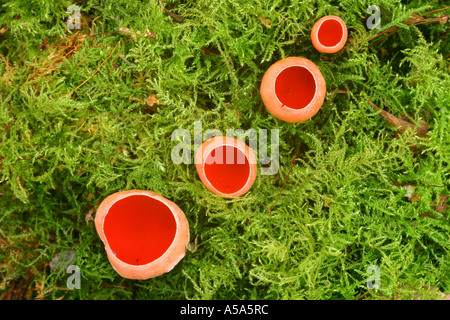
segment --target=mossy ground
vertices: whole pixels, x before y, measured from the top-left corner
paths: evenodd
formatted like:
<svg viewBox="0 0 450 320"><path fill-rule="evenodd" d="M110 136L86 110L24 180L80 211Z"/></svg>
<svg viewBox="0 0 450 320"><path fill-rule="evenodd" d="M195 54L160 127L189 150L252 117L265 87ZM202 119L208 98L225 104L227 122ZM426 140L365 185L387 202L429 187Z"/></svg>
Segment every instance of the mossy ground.
<svg viewBox="0 0 450 320"><path fill-rule="evenodd" d="M403 20L445 7L444 1L264 1L163 1L168 11L163 11L158 1L78 1L82 16L81 30L72 33L66 26L68 1L9 0L0 4L0 294L2 298L37 299L358 299L441 299L437 292L450 293L450 216L446 204L449 189L449 116L450 94L448 22L431 21L410 27ZM154 190L178 204L189 219L193 249L169 274L143 281L124 280L111 267L91 219L99 203L111 193L134 188ZM280 129L280 170L275 176L259 175L250 192L232 201L215 196L202 185L193 165L173 164L170 154L177 141L171 141L171 133L178 128L193 130L194 121L202 121L203 129ZM318 64L327 82L327 98L319 113L307 122L296 124L282 122L268 114L259 96L260 79L271 64L286 56L303 56ZM315 21L326 14L335 14L346 20L350 38L343 51L330 55L316 52L308 35ZM81 274L81 289L66 290L67 273L51 270L50 262L64 250L75 250ZM396 116L408 118L415 125L424 120L430 127L426 139L409 132L400 135L367 101ZM381 29L367 30L368 6L374 4L381 8ZM380 290L368 290L366 270L371 265L380 267ZM52 45L83 45L72 52L70 48L52 47L38 50L45 37ZM74 40L81 35L115 31L122 27L125 32ZM385 39L372 37L395 26L400 29ZM448 9L423 16L432 19L449 13Z"/></svg>

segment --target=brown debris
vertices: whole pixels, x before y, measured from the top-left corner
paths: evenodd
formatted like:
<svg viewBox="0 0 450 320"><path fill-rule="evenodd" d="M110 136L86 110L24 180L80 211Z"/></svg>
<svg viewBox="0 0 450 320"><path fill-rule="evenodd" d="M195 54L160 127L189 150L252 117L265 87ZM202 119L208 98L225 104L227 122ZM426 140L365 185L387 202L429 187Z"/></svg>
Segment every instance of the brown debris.
<svg viewBox="0 0 450 320"><path fill-rule="evenodd" d="M94 213L95 209L93 208L91 208L87 214L85 216L85 221L87 225L88 225L90 221L94 221L94 219L92 215Z"/></svg>
<svg viewBox="0 0 450 320"><path fill-rule="evenodd" d="M201 54L206 55L210 55L219 54L219 51L215 48L202 47L202 49Z"/></svg>
<svg viewBox="0 0 450 320"><path fill-rule="evenodd" d="M2 76L2 82L3 82L10 85L12 84L12 82L9 78L12 76L14 69L13 65L12 65L6 57L1 54L0 55L0 59L4 61L3 62L5 66L5 72Z"/></svg>
<svg viewBox="0 0 450 320"><path fill-rule="evenodd" d="M143 100L147 103L148 107L151 107L156 104L160 104L159 100L158 100L154 94L153 94L148 97L149 98L147 98Z"/></svg>
<svg viewBox="0 0 450 320"><path fill-rule="evenodd" d="M147 29L146 28L145 35L147 37L151 37L152 39L156 39L156 34L152 32L151 32Z"/></svg>
<svg viewBox="0 0 450 320"><path fill-rule="evenodd" d="M403 133L409 129L415 131L416 135L420 137L428 137L428 131L430 128L424 121L420 121L420 125L418 126L414 124L396 117L393 115L377 107L372 101L368 100L368 103L376 110L380 112L380 113L387 122L393 126L398 128L396 132L398 134Z"/></svg>
<svg viewBox="0 0 450 320"><path fill-rule="evenodd" d="M438 288L434 287L429 287L431 286L424 285L422 288L426 290L427 290L437 293L435 294L439 297L445 298L442 300L450 300L450 294L446 294L442 292L440 292Z"/></svg>
<svg viewBox="0 0 450 320"><path fill-rule="evenodd" d="M140 36L149 37L153 39L156 39L156 34L152 32L150 32L147 28L144 33L138 30L139 31L134 31L133 29L125 27L120 27L118 31L120 33L123 35L128 36L134 40L135 41L137 41L136 36Z"/></svg>
<svg viewBox="0 0 450 320"><path fill-rule="evenodd" d="M269 28L271 28L270 22L271 24L271 19L268 19L261 17L256 18L266 27Z"/></svg>
<svg viewBox="0 0 450 320"><path fill-rule="evenodd" d="M450 195L440 195L440 202L435 208L436 211L443 214L444 213L445 213L447 206L447 200L449 196Z"/></svg>
<svg viewBox="0 0 450 320"><path fill-rule="evenodd" d="M412 202L417 201L421 201L421 196L416 194L414 191L414 187L416 186L423 187L428 187L443 188L446 186L430 185L411 184L399 183L397 180L394 184L396 187L401 186L407 190L406 195L407 198ZM436 212L443 214L446 211L447 207L447 199L448 199L450 195L440 195L439 199L439 203L438 205L436 200L432 200L432 204L435 208ZM434 213L423 213L425 214L420 214L420 217L428 217L433 216L436 214ZM447 218L443 217L441 217L445 219Z"/></svg>
<svg viewBox="0 0 450 320"><path fill-rule="evenodd" d="M142 103L142 104L146 104L149 109L156 111L157 104L158 105L166 105L157 99L155 94L153 94L151 95L145 99L142 99L144 100L137 98L133 97L129 98L134 101L138 101Z"/></svg>
<svg viewBox="0 0 450 320"><path fill-rule="evenodd" d="M165 8L165 7L162 1L160 0L159 1L159 5L163 8L164 12L168 15L176 22L182 22L184 19L184 17L180 15L174 13Z"/></svg>
<svg viewBox="0 0 450 320"><path fill-rule="evenodd" d="M30 300L33 292L31 285L33 281L33 278L31 274L28 274L21 278L12 280L9 290L2 296L0 296L0 300Z"/></svg>
<svg viewBox="0 0 450 320"><path fill-rule="evenodd" d="M121 58L127 65L132 66L132 64L127 60L123 54L118 54L119 58Z"/></svg>
<svg viewBox="0 0 450 320"><path fill-rule="evenodd" d="M118 31L123 35L128 36L134 40L135 41L137 41L136 36L136 35L139 36L143 34L139 31L134 32L131 28L121 27L120 27Z"/></svg>

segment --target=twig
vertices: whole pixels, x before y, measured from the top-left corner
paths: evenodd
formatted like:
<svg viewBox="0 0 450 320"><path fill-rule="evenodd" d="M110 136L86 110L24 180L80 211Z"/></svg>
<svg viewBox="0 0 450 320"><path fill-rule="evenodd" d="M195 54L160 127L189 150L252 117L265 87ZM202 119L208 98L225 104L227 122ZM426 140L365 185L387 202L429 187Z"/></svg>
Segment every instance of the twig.
<svg viewBox="0 0 450 320"><path fill-rule="evenodd" d="M141 102L143 104L147 103L141 99L133 97L130 97L130 100L137 101Z"/></svg>
<svg viewBox="0 0 450 320"><path fill-rule="evenodd" d="M174 13L166 9L162 1L160 0L159 1L159 5L163 8L164 12L170 16L174 21L178 22L182 22L184 19L184 17L180 15Z"/></svg>
<svg viewBox="0 0 450 320"><path fill-rule="evenodd" d="M90 47L96 48L105 47L109 47L114 45L91 46L75 45L70 46L47 44L48 39L52 39L57 37L52 37L50 38L46 38L44 39L42 44L39 45L40 52L41 51L47 47L54 47L59 48L57 47L67 48L71 48ZM89 35L82 35L78 37L71 38L71 40L75 40L84 39L90 37L95 37L101 35L109 34L120 33L120 30L117 31L100 33Z"/></svg>
<svg viewBox="0 0 450 320"><path fill-rule="evenodd" d="M445 10L450 8L450 6L448 6L446 7L434 10L431 11L422 15L422 17L426 15L432 14L438 12Z"/></svg>
<svg viewBox="0 0 450 320"><path fill-rule="evenodd" d="M357 299L360 300L364 298L365 296L370 294L370 291L367 291L365 292L358 297Z"/></svg>
<svg viewBox="0 0 450 320"><path fill-rule="evenodd" d="M402 21L408 26L413 26L422 24L430 22L436 22L445 23L449 19L449 15L443 14L442 16L434 18L424 18L424 16L434 13L440 12L450 8L450 6L438 9L425 13L421 15L413 14L413 16ZM377 44L385 39L394 33L401 29L398 27L392 27L373 36L367 41L370 41L378 37L387 33L387 35L381 39L374 43L369 46L369 48Z"/></svg>
<svg viewBox="0 0 450 320"><path fill-rule="evenodd" d="M127 60L123 54L120 54L118 55L127 65L132 66L132 64Z"/></svg>
<svg viewBox="0 0 450 320"><path fill-rule="evenodd" d="M70 95L79 88L92 78L99 70L102 66L113 54L120 43L120 40L114 47L114 48L111 53L100 65L92 75L92 76L87 79L84 81L78 86L67 94L66 95L66 96Z"/></svg>

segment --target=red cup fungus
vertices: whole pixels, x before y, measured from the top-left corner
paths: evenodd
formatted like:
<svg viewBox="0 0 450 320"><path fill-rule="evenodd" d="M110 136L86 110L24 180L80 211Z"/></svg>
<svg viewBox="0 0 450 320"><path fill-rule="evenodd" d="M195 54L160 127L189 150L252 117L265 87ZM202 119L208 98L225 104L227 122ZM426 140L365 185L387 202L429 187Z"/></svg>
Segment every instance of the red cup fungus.
<svg viewBox="0 0 450 320"><path fill-rule="evenodd" d="M332 15L328 15L323 17L316 22L313 27L311 31L311 40L313 45L319 52L326 53L335 53L342 49L347 41L348 31L345 22L341 18Z"/></svg>
<svg viewBox="0 0 450 320"><path fill-rule="evenodd" d="M189 240L189 229L188 222L183 212L175 203L152 191L138 190L131 190L114 193L102 201L97 211L95 219L96 230L105 246L107 256L112 266L122 277L132 279L146 279L158 276L170 271L184 256Z"/></svg>
<svg viewBox="0 0 450 320"><path fill-rule="evenodd" d="M260 90L260 94L263 102L268 111L274 116L286 122L295 123L308 120L318 112L324 101L326 93L326 83L318 67L311 61L307 59L298 57L288 57L273 63L265 73L262 79Z"/></svg>
<svg viewBox="0 0 450 320"><path fill-rule="evenodd" d="M240 196L247 192L255 181L257 169L255 155L252 149L242 142L234 138L221 136L219 137L214 137L206 141L197 149L195 157L196 170L203 184L211 191L216 194L226 198L232 198Z"/></svg>

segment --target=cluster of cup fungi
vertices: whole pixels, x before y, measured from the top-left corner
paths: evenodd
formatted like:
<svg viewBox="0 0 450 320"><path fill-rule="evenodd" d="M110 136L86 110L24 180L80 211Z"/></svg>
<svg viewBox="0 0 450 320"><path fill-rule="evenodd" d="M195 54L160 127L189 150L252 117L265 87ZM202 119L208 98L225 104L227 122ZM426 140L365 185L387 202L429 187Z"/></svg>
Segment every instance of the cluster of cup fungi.
<svg viewBox="0 0 450 320"><path fill-rule="evenodd" d="M96 231L104 244L109 261L118 274L125 278L143 280L159 276L173 269L184 256L189 242L189 225L185 214L175 203L152 191L146 190L128 190L114 193L103 200L99 206L95 218ZM306 121L315 115L323 105L326 94L326 83L318 67L309 59L298 57L288 57L276 62L268 68L261 81L260 92L261 98L268 112L277 118L290 123L296 123ZM239 197L248 191L254 182L257 174L256 158L253 150L240 140L223 136L212 138L206 141L196 150L195 159L197 173L204 186L212 192L225 198ZM323 53L335 53L342 49L346 43L348 31L345 23L340 17L329 15L321 18L314 25L311 31L311 40L315 49Z"/></svg>

